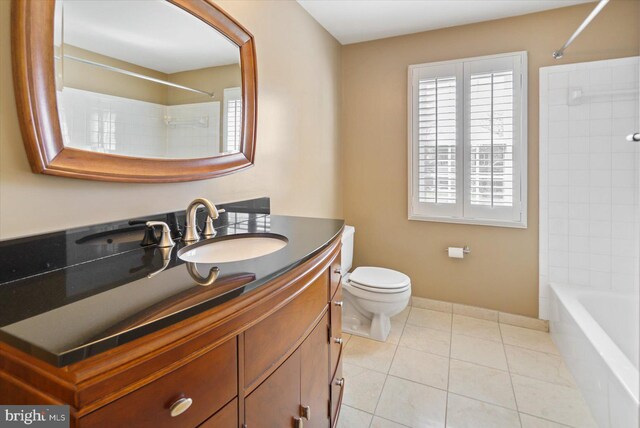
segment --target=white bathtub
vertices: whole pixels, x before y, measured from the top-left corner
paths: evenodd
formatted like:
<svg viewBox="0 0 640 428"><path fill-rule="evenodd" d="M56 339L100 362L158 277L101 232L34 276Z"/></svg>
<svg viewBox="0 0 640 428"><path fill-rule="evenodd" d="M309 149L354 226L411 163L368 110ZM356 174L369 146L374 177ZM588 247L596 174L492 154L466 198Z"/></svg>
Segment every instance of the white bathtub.
<svg viewBox="0 0 640 428"><path fill-rule="evenodd" d="M559 349L582 392L596 421L601 428L638 428L640 383L638 367L639 361L640 337L639 296L566 285L551 284L550 309L549 317L551 336Z"/></svg>

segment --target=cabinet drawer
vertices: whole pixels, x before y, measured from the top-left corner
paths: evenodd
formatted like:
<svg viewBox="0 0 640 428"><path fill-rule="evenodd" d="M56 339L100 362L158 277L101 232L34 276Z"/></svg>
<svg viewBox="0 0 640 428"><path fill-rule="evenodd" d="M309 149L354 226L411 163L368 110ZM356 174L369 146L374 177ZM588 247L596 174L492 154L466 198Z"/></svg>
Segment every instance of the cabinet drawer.
<svg viewBox="0 0 640 428"><path fill-rule="evenodd" d="M331 301L341 281L342 275L340 263L341 261L341 255L340 252L332 263L330 269L330 279L329 296L328 300Z"/></svg>
<svg viewBox="0 0 640 428"><path fill-rule="evenodd" d="M262 321L248 329L245 333L245 387L252 385L284 356L296 346L298 342L311 328L314 322L321 314L327 305L326 297L327 289L327 275L321 275L297 297Z"/></svg>
<svg viewBox="0 0 640 428"><path fill-rule="evenodd" d="M331 400L331 426L336 428L341 405L343 399L345 386L345 380L342 373L342 357L339 358L337 365L337 369L334 377L331 382L330 388Z"/></svg>
<svg viewBox="0 0 640 428"><path fill-rule="evenodd" d="M331 369L330 374L332 378L335 374L338 361L340 359L343 346L341 342L343 340L342 327L342 286L340 284L330 304L331 341L330 350Z"/></svg>
<svg viewBox="0 0 640 428"><path fill-rule="evenodd" d="M236 398L231 402L229 403L215 414L204 422L199 428L238 428L238 399Z"/></svg>
<svg viewBox="0 0 640 428"><path fill-rule="evenodd" d="M165 427L193 427L198 425L222 407L237 395L237 351L236 338L233 338L176 370L153 382L80 419L78 427L112 427L127 426L160 428ZM192 399L192 405L181 414L171 417L170 406L183 397Z"/></svg>

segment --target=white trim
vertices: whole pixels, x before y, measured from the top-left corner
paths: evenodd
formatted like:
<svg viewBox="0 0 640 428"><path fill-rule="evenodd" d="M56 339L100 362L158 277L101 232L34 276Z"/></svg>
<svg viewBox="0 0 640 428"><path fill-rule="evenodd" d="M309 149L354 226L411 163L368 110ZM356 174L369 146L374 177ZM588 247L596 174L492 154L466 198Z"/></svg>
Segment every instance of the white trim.
<svg viewBox="0 0 640 428"><path fill-rule="evenodd" d="M449 75L456 78L456 102L462 97L462 82L463 72L462 63L458 64L445 64L432 67L416 69L412 70L410 77L411 85L410 95L411 99L410 106L410 138L411 142L410 149L410 161L411 171L417 171L419 161L418 157L418 142L412 140L418 135L413 133L414 126L418 121L418 114L419 108L415 108L419 101L414 98L418 92L417 89L417 84L420 78L441 77L445 75ZM424 202L420 202L418 196L419 191L418 188L419 184L418 180L411 180L410 199L410 212L421 214L419 213L435 212L444 217L460 217L462 213L463 190L461 186L456 186L456 204L439 204ZM456 144L456 183L462 183L463 177L463 170L458 166L462 156L462 147ZM460 110L456 110L456 134L462 136L463 118Z"/></svg>
<svg viewBox="0 0 640 428"><path fill-rule="evenodd" d="M528 192L528 147L527 134L528 112L527 108L528 98L528 67L526 51L515 52L445 61L410 65L408 69L408 90L407 94L408 108L408 220L414 220L518 228L527 228ZM519 99L514 100L516 110L519 110L518 131L514 130L514 139L519 138L514 147L514 207L504 219L482 219L478 210L473 210L476 215L472 218L466 218L463 213L469 213L467 206L468 193L467 176L468 139L466 133L467 98L466 81L467 71L465 67L460 80L455 83L459 101L456 106L457 138L463 140L456 151L456 186L457 202L446 207L442 217L433 215L437 204L417 203L416 162L417 158L414 129L417 118L415 97L417 93L416 80L424 69L449 68L455 69L455 77L460 77L458 68L475 61L499 60L503 58L510 58L515 61L514 68L514 80L520 75Z"/></svg>
<svg viewBox="0 0 640 428"><path fill-rule="evenodd" d="M228 101L233 100L242 100L242 87L230 87L224 89L223 94L223 144L221 148L221 152L226 152L228 147Z"/></svg>
<svg viewBox="0 0 640 428"><path fill-rule="evenodd" d="M478 219L457 217L445 217L425 216L413 214L409 214L408 219L409 220L437 222L458 224L479 225L497 227L502 227L523 229L527 229L526 223L518 222L507 220L483 219Z"/></svg>

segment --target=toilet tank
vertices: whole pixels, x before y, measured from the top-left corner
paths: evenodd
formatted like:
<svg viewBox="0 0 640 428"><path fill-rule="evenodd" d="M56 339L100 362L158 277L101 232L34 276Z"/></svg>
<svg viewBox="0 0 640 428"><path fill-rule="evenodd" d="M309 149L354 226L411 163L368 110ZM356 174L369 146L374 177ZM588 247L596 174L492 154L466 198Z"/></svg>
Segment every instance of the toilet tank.
<svg viewBox="0 0 640 428"><path fill-rule="evenodd" d="M352 266L353 259L354 237L355 229L353 226L345 225L342 237L341 262L341 270L343 275L350 271Z"/></svg>

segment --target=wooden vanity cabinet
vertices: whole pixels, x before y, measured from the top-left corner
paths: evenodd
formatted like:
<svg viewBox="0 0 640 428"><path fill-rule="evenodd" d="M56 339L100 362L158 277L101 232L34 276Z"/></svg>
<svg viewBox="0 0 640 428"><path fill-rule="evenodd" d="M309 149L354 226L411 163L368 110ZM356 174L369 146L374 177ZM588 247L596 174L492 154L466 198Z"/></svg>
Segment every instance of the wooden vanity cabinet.
<svg viewBox="0 0 640 428"><path fill-rule="evenodd" d="M330 320L330 399L331 403L330 412L331 427L336 427L345 387L344 385L345 381L342 375L342 353L344 346L342 334L342 320L343 296L342 289L340 268L335 261L331 269L332 280L337 283L334 293L330 298L329 306Z"/></svg>
<svg viewBox="0 0 640 428"><path fill-rule="evenodd" d="M301 419L300 412L300 381L301 367L300 350L298 349L281 365L255 390L245 399L245 422L244 427L248 428L267 427L296 427L296 423Z"/></svg>
<svg viewBox="0 0 640 428"><path fill-rule="evenodd" d="M245 428L276 427L296 427L302 425L306 428L329 427L329 393L328 382L329 368L327 362L329 353L327 335L329 315L325 314L302 344L261 384L252 392L248 396L245 401Z"/></svg>
<svg viewBox="0 0 640 428"><path fill-rule="evenodd" d="M283 427L327 428L335 426L344 389L340 385L342 344L334 339L341 339L341 278L338 265L341 237L337 236L320 252L291 270L247 294L164 329L66 367L55 367L0 341L0 404L69 404L72 427L149 427L260 428ZM178 400L186 410L179 412ZM190 406L183 405L187 399L193 400Z"/></svg>
<svg viewBox="0 0 640 428"><path fill-rule="evenodd" d="M199 426L199 428L210 428L233 427L238 427L238 400L239 399L235 398L222 409L212 416Z"/></svg>
<svg viewBox="0 0 640 428"><path fill-rule="evenodd" d="M197 426L237 396L237 356L236 339L233 338L176 370L125 396L81 418L80 426L90 428L108 428L129 426L134 420L136 428L174 427ZM192 399L192 405L180 415L172 416L170 407L182 399Z"/></svg>
<svg viewBox="0 0 640 428"><path fill-rule="evenodd" d="M327 379L329 379L330 369L326 359L329 354L329 342L327 338L327 332L330 328L329 315L325 314L323 318L300 347L301 363L301 405L302 415L305 419L304 428L325 428L329 426L329 413L328 408L330 401L330 391L327 387Z"/></svg>

